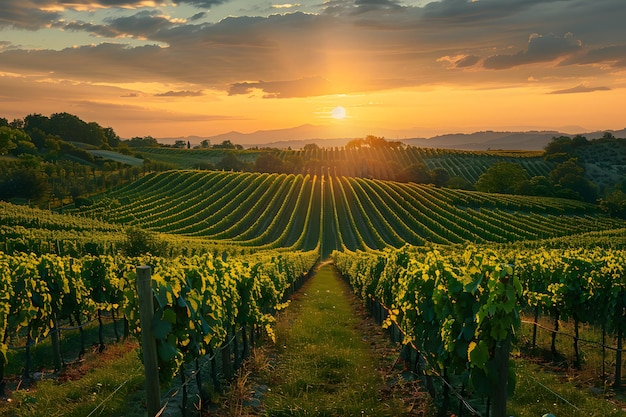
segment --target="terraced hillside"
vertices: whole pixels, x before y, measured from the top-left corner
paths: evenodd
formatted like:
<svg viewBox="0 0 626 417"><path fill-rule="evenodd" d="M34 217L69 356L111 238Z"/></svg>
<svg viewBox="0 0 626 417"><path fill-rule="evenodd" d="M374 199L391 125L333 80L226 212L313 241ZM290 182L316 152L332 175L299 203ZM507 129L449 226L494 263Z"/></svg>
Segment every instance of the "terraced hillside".
<svg viewBox="0 0 626 417"><path fill-rule="evenodd" d="M399 247L405 244L422 245L430 242L442 244L473 242L503 242L556 237L591 231L624 227L624 221L609 218L598 213L595 206L569 200L488 194L420 185L333 175L267 174L212 171L171 171L148 176L108 194L91 207L83 208L79 213L111 222L137 226L156 231L203 238L258 248L285 248L309 250L320 247L324 256L336 249L376 249L388 246Z"/></svg>

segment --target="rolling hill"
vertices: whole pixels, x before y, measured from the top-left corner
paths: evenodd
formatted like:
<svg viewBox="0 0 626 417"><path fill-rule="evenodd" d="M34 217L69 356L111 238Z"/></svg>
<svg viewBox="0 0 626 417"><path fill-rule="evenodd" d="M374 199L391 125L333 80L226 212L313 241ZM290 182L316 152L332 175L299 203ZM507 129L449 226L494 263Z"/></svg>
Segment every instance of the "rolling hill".
<svg viewBox="0 0 626 417"><path fill-rule="evenodd" d="M103 196L97 203L75 213L119 224L132 225L159 232L195 237L255 248L281 248L309 250L320 248L325 257L335 249L350 251L402 246L407 243L415 245L521 241L555 237L593 231L624 227L624 221L609 218L599 213L596 206L570 200L489 194L414 184L332 175L328 172L321 175L267 174L206 171L171 171L166 173L152 174Z"/></svg>

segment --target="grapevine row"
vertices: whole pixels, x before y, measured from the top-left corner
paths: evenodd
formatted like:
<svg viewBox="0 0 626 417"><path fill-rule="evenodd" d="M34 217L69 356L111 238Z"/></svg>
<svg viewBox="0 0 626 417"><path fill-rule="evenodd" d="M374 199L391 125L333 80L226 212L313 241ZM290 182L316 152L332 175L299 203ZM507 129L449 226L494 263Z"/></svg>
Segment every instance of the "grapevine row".
<svg viewBox="0 0 626 417"><path fill-rule="evenodd" d="M101 256L74 258L48 254L40 256L33 254L6 255L0 252L0 384L10 344L16 346L38 341L54 333L60 320L72 320L80 324L102 311L115 311L126 320L131 331L139 331L139 311L136 283L135 264L150 264L154 271L152 285L155 302L155 332L159 349L159 363L164 381L171 379L178 372L180 365L223 343L227 333L232 327L253 325L265 327L271 335L272 313L281 306L288 290L311 269L319 255L315 252L282 252L270 251L257 253L244 258L224 259L207 255L168 259L152 257L136 258Z"/></svg>
<svg viewBox="0 0 626 417"><path fill-rule="evenodd" d="M405 243L420 245L426 243L503 242L554 237L568 234L623 227L624 221L601 216L592 205L558 199L486 194L421 185L338 176L328 168L323 176L194 171L174 171L148 175L140 180L109 193L91 207L83 207L73 212L89 218L97 218L165 233L199 237L213 241L249 247L275 248L286 247L293 249L310 250L322 244L325 257L335 249L362 250L401 246ZM91 220L94 227L102 230L108 223ZM32 224L47 227L45 222ZM113 233L118 226L109 227Z"/></svg>
<svg viewBox="0 0 626 417"><path fill-rule="evenodd" d="M356 252L334 252L332 256L340 272L348 279L356 294L366 301L373 300L382 303L390 311L385 325L397 324L404 335L404 343L414 345L438 374L464 381L469 389L487 397L495 389L494 356L497 346L513 338L522 310L531 307L558 320L573 319L576 331L582 323L597 326L617 340L618 350L626 331L626 250L605 248L551 249L530 250L518 247L471 247L461 251L426 249L406 246L395 250ZM619 387L621 362L617 360L615 385Z"/></svg>

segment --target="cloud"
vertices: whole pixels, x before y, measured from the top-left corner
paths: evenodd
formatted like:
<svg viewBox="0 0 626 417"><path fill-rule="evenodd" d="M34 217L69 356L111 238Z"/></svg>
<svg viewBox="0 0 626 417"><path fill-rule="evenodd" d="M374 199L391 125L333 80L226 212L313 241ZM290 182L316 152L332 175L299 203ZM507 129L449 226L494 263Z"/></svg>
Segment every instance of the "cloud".
<svg viewBox="0 0 626 417"><path fill-rule="evenodd" d="M134 0L1 0L0 5L0 28L7 27L30 30L35 30L46 27L54 23L58 24L59 20L63 18L63 12L68 10L83 11L95 11L101 9L117 8L134 9L144 8L150 5L155 6L162 3L158 1ZM207 9L228 2L228 0L172 0L173 4L179 5L186 4L199 8ZM197 19L201 14L194 15Z"/></svg>
<svg viewBox="0 0 626 417"><path fill-rule="evenodd" d="M11 42L7 41L0 41L0 51L12 49L16 48Z"/></svg>
<svg viewBox="0 0 626 417"><path fill-rule="evenodd" d="M608 91L612 89L605 87L589 87L582 84L575 87L567 89L553 91L547 94L565 94L582 93L586 93L598 91Z"/></svg>
<svg viewBox="0 0 626 417"><path fill-rule="evenodd" d="M438 62L444 63L447 69L457 69L468 68L473 66L477 64L481 59L481 57L476 55L468 55L460 54L462 55L450 56L445 56L441 57L436 60Z"/></svg>
<svg viewBox="0 0 626 417"><path fill-rule="evenodd" d="M97 36L112 38L131 37L142 39L157 38L159 32L185 23L185 21L173 19L156 10L144 10L133 15L114 18L108 18L104 20L104 24L96 24L79 21L65 22L58 22L52 25L70 31L81 31L90 33Z"/></svg>
<svg viewBox="0 0 626 417"><path fill-rule="evenodd" d="M473 55L468 55L460 59L455 62L455 66L458 68L465 68L473 66L479 62L481 58L479 57L481 56Z"/></svg>
<svg viewBox="0 0 626 417"><path fill-rule="evenodd" d="M486 69L506 69L521 65L544 62L549 62L565 55L569 55L581 49L582 42L574 38L570 32L561 37L552 34L544 35L534 34L530 36L528 43L528 47L526 51L521 51L512 55L494 55L487 58L483 64Z"/></svg>
<svg viewBox="0 0 626 417"><path fill-rule="evenodd" d="M33 7L30 3L23 0L3 0L0 4L0 29L7 27L30 30L36 30L47 25L61 17L61 13L54 11L48 11Z"/></svg>
<svg viewBox="0 0 626 417"><path fill-rule="evenodd" d="M554 2L559 0L481 0L477 1L459 0L443 0L441 1L433 1L427 4L423 9L423 17L430 20L454 22L465 24L472 23L474 24L479 21L492 20L510 16L515 13L526 10L537 4Z"/></svg>
<svg viewBox="0 0 626 417"><path fill-rule="evenodd" d="M206 12L200 12L191 16L188 20L191 21L196 21L204 18L207 14Z"/></svg>
<svg viewBox="0 0 626 417"><path fill-rule="evenodd" d="M609 63L616 67L626 67L626 44L622 45L615 45L588 50L584 53L570 58L562 62L562 65L583 65L592 64Z"/></svg>
<svg viewBox="0 0 626 417"><path fill-rule="evenodd" d="M288 9L295 8L301 6L299 3L291 4L293 3L285 3L283 4L272 4L272 6L271 7L275 9Z"/></svg>
<svg viewBox="0 0 626 417"><path fill-rule="evenodd" d="M202 96L204 92L200 91L170 91L163 93L155 94L155 97L195 97Z"/></svg>
<svg viewBox="0 0 626 417"><path fill-rule="evenodd" d="M196 91L217 90L233 95L262 91L267 98L306 97L311 95L359 92L430 85L474 85L505 86L525 80L529 74L519 75L515 68L533 63L533 77L544 80L589 75L611 77L615 67L626 66L626 25L606 24L626 19L623 0L572 0L568 2L547 0L443 0L421 7L390 0L330 0L316 6L319 13L290 12L278 14L267 2L268 15L230 17L211 23L203 21L215 14L202 10L186 20L168 13L192 14L183 7L171 8L172 1L153 1L158 7L139 7L148 2L137 0L1 0L0 5L0 24L12 25L19 21L2 12L21 10L24 24L39 25L102 37L103 43L89 45L82 41L75 47L27 50L16 46L16 39L4 38L14 46L0 45L0 72L23 74L48 74L51 78L81 82L123 83L146 82L168 82L175 91ZM100 12L63 14L62 9L80 7L110 7ZM175 3L206 7L225 3L211 0L180 0ZM464 69L472 71L441 71L443 62L448 69ZM49 14L37 17L37 10L43 13L46 6ZM577 35L555 36L572 31ZM565 64L578 66L564 69ZM64 34L69 40L75 34Z"/></svg>
<svg viewBox="0 0 626 417"><path fill-rule="evenodd" d="M399 9L402 7L399 2L391 0L355 0L354 2L355 6L369 10L374 10L382 8L387 9Z"/></svg>
<svg viewBox="0 0 626 417"><path fill-rule="evenodd" d="M320 76L296 80L267 82L262 81L250 83L252 82L234 83L229 90L229 95L250 94L256 89L262 90L267 94L262 97L267 98L283 98L306 97L340 93L340 91L334 87L330 81Z"/></svg>

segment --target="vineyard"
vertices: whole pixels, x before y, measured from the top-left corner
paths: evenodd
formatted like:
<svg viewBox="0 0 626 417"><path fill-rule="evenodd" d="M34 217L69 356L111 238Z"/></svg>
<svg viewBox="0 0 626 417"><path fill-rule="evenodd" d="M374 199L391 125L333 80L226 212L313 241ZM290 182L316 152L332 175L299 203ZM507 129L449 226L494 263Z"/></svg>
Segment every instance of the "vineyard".
<svg viewBox="0 0 626 417"><path fill-rule="evenodd" d="M165 382L169 382L185 362L189 362L225 344L227 337L242 329L246 343L253 327L266 328L271 335L272 312L283 307L286 295L294 289L315 263L318 256L316 252L280 254L265 252L245 259L223 259L210 256L177 258L171 259L148 257L142 259L119 256L92 256L76 258L53 255L0 255L0 353L4 359L0 368L0 387L5 390L4 373L10 348L27 347L51 335L55 367L60 369L62 361L58 329L61 323L77 324L79 329L96 316L102 327L101 316L107 312L123 320L128 333L140 331L135 265L150 265L153 270L153 289L157 303L153 327L159 351L160 378ZM26 365L25 374L30 372ZM85 349L82 345L81 356Z"/></svg>
<svg viewBox="0 0 626 417"><path fill-rule="evenodd" d="M112 223L136 226L158 232L196 237L258 249L279 248L308 251L320 246L324 258L334 250L357 250L380 249L390 246L398 248L407 243L412 245L499 242L542 239L623 227L624 222L601 215L595 206L570 200L479 193L415 184L330 175L305 175L191 171L171 171L166 173L152 174L107 194L94 205L76 210L75 214Z"/></svg>
<svg viewBox="0 0 626 417"><path fill-rule="evenodd" d="M242 162L253 163L259 155L270 153L289 165L290 173L321 176L329 171L339 176L354 177L365 177L386 180L394 180L396 172L413 164L423 164L431 169L445 168L452 177L458 176L473 184L493 164L499 162L514 162L519 164L532 176L547 176L554 167L553 163L544 161L538 152L464 151L441 149L420 148L412 147L386 147L376 148L364 147L318 148L295 150L258 150L232 151L217 149L192 149L141 148L137 150L146 158L175 165L178 169L192 169L207 163L216 165L227 155L236 155Z"/></svg>
<svg viewBox="0 0 626 417"><path fill-rule="evenodd" d="M224 171L175 170L151 174L92 198L93 204L65 209L62 214L0 202L0 377L16 357L12 352L51 338L55 367L62 367L60 328L80 328L85 323L111 316L123 322L126 335L141 335L137 265L151 265L152 325L162 386L167 387L175 377L185 379L189 369L207 362L214 386L219 385L215 362L220 356L236 358L232 364L225 359L220 372L230 374L249 352L261 329L272 338L274 313L288 305L288 300L320 258L331 259L355 292L399 342L406 357L442 410L448 410L453 396L474 415L506 416L507 388L514 389L515 368L508 363L516 351L523 315L536 324L540 318L554 324L553 353L560 323L571 321L575 333L573 362L580 367L585 359L579 346L580 328L601 330L603 353L611 352L610 384L616 391L622 387L622 349L626 318L626 222L604 215L595 205L564 199L484 193L385 180L391 173L382 165L357 164L360 152L371 152L371 161L420 162L472 179L484 170L464 162L465 154L410 153L400 149L283 151L285 161L295 154L314 163L294 174L247 173ZM123 254L124 242L130 229L147 231L167 244L165 254L130 257ZM527 156L527 170L543 176L550 170L547 162ZM508 157L486 154L476 160Z"/></svg>
<svg viewBox="0 0 626 417"><path fill-rule="evenodd" d="M506 415L506 386L515 386L515 376L508 364L509 351L520 326L520 314L526 307L534 310L534 324L541 314L554 319L555 330L552 334L552 353L556 356L555 340L558 334L559 320L571 319L574 323L574 365L580 367L579 331L584 326L595 326L602 329L603 358L608 348L616 351L613 385L618 390L622 383L622 349L626 326L626 251L597 249L559 249L535 251L470 247L464 251L444 251L405 247L400 250L387 250L383 252L333 253L333 258L340 271L348 278L356 293L372 307L377 306L384 326L395 326L403 337L398 338L416 352L415 365L424 378L429 379L434 375L441 377L447 386L463 387L457 391L470 390L478 397L489 397L495 401L493 411L498 415ZM450 391L443 389L444 404L448 404ZM609 339L616 348L605 345Z"/></svg>

